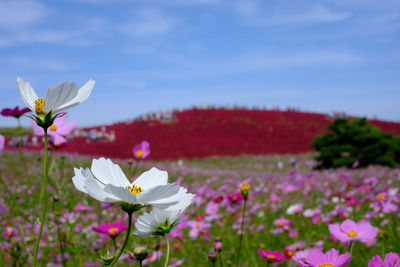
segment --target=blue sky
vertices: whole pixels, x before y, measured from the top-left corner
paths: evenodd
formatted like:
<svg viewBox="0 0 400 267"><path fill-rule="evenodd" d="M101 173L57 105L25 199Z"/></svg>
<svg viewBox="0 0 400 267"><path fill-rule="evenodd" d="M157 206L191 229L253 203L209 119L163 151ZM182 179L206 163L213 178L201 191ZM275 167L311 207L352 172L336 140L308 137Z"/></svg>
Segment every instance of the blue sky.
<svg viewBox="0 0 400 267"><path fill-rule="evenodd" d="M80 88L90 77L97 81L89 101L70 110L70 120L78 120L80 126L100 125L135 117L146 112L188 107L195 104L217 104L264 105L268 108L277 107L295 107L305 111L329 112L342 111L353 115L373 117L396 121L400 121L400 2L396 0L267 0L63 0L59 1L19 0L0 0L0 108L23 105L15 81L17 76L29 81L40 96L44 96L47 88L66 80L75 82ZM16 123L9 118L0 118L0 126L12 126Z"/></svg>

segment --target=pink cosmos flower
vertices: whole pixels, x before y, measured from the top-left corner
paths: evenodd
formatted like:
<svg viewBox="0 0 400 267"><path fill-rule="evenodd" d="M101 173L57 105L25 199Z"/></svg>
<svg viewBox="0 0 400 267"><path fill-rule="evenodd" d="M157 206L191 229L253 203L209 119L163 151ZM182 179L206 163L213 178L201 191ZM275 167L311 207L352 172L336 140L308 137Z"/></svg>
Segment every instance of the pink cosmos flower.
<svg viewBox="0 0 400 267"><path fill-rule="evenodd" d="M278 218L280 219L276 219L274 222L274 224L275 226L283 228L288 229L289 224L290 226L291 221L284 218Z"/></svg>
<svg viewBox="0 0 400 267"><path fill-rule="evenodd" d="M319 249L311 249L307 251L307 255L303 255L303 257L299 257L299 252L293 256L293 260L299 264L304 267L315 267L326 266L343 267L347 265L352 259L347 251L345 254L339 255L339 251L334 249L329 250L328 252L324 253Z"/></svg>
<svg viewBox="0 0 400 267"><path fill-rule="evenodd" d="M338 223L329 225L330 232L334 237L343 242L347 242L351 241L358 240L364 243L368 242L376 237L379 229L377 227L373 227L368 221L362 220L356 223L354 221L347 219L343 223L339 225Z"/></svg>
<svg viewBox="0 0 400 267"><path fill-rule="evenodd" d="M273 193L269 196L269 199L273 202L275 202L280 201L280 197L277 195Z"/></svg>
<svg viewBox="0 0 400 267"><path fill-rule="evenodd" d="M134 146L132 150L134 156L138 159L144 159L149 156L151 151L150 150L150 144L146 141L142 141L141 143Z"/></svg>
<svg viewBox="0 0 400 267"><path fill-rule="evenodd" d="M18 118L25 114L26 113L30 112L30 109L28 108L23 108L21 109L17 106L13 108L5 108L1 110L1 115L4 116L8 116Z"/></svg>
<svg viewBox="0 0 400 267"><path fill-rule="evenodd" d="M155 262L157 259L161 258L163 254L162 251L158 250L159 251L154 251L150 253L148 257L144 260L143 261L143 265L145 265L149 263Z"/></svg>
<svg viewBox="0 0 400 267"><path fill-rule="evenodd" d="M79 203L74 207L74 211L79 212L87 212L93 210L93 208L89 206L86 206L81 203Z"/></svg>
<svg viewBox="0 0 400 267"><path fill-rule="evenodd" d="M54 122L48 129L48 135L52 138L52 142L57 146L67 142L66 138L64 137L66 136L76 128L77 122L75 121L65 124L65 120L66 121L68 117L67 113L64 114L64 115L56 118ZM31 120L33 130L35 135L40 136L44 136L44 132L43 128L42 128L36 124L36 122L32 120L32 122Z"/></svg>
<svg viewBox="0 0 400 267"><path fill-rule="evenodd" d="M3 236L9 240L14 236L18 234L17 233L12 227L6 227L6 231L3 232L2 235Z"/></svg>
<svg viewBox="0 0 400 267"><path fill-rule="evenodd" d="M210 215L214 215L218 213L219 205L217 203L213 202L209 202L207 205L205 210L206 214Z"/></svg>
<svg viewBox="0 0 400 267"><path fill-rule="evenodd" d="M382 212L384 213L388 213L397 212L398 208L398 206L390 201L389 201L384 204L383 203Z"/></svg>
<svg viewBox="0 0 400 267"><path fill-rule="evenodd" d="M379 255L374 256L368 263L368 267L400 267L400 258L399 254L391 253L386 253L385 258L383 262L381 258Z"/></svg>
<svg viewBox="0 0 400 267"><path fill-rule="evenodd" d="M128 226L124 223L126 222L119 221L121 222L117 222L109 224L104 224L91 228L95 231L99 233L107 235L111 237L113 237L122 232L128 229Z"/></svg>
<svg viewBox="0 0 400 267"><path fill-rule="evenodd" d="M5 140L4 136L0 134L0 157L1 155L1 154L5 146Z"/></svg>
<svg viewBox="0 0 400 267"><path fill-rule="evenodd" d="M263 259L269 262L281 262L286 260L285 256L280 252L279 251L275 251L258 249L257 251Z"/></svg>
<svg viewBox="0 0 400 267"><path fill-rule="evenodd" d="M187 221L187 226L191 228L189 232L189 236L193 239L197 239L197 238L200 234L204 234L211 228L211 224L207 222L204 220L204 216L200 215L198 216L197 216L196 220L193 220Z"/></svg>

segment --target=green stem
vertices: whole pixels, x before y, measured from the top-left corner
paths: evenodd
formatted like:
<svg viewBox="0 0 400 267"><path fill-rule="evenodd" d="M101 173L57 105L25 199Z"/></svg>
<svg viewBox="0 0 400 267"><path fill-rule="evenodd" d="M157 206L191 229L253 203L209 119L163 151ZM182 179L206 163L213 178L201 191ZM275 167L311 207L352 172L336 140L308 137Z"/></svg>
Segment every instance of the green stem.
<svg viewBox="0 0 400 267"><path fill-rule="evenodd" d="M128 220L128 227L125 239L121 248L118 253L114 258L112 262L111 261L110 266L113 266L118 260L124 251L125 248L129 240L131 230L132 220L132 216L133 212L127 212L129 217Z"/></svg>
<svg viewBox="0 0 400 267"><path fill-rule="evenodd" d="M244 234L243 228L244 228L245 213L246 207L246 203L247 199L245 196L242 211L242 218L240 230L239 244L237 252L237 257L235 266L238 267L240 262L240 256L242 244L242 242Z"/></svg>
<svg viewBox="0 0 400 267"><path fill-rule="evenodd" d="M348 249L351 257L352 254L352 252L354 245L354 241L350 241Z"/></svg>
<svg viewBox="0 0 400 267"><path fill-rule="evenodd" d="M218 258L220 263L220 266L223 267L224 265L223 264L222 255L221 257L221 252L216 253L218 254Z"/></svg>
<svg viewBox="0 0 400 267"><path fill-rule="evenodd" d="M116 236L111 236L112 242L115 249L117 250Z"/></svg>
<svg viewBox="0 0 400 267"><path fill-rule="evenodd" d="M167 248L166 257L166 261L165 259L164 267L167 267L168 265L169 260L170 256L170 246L168 236L167 234L166 237Z"/></svg>
<svg viewBox="0 0 400 267"><path fill-rule="evenodd" d="M132 173L132 177L134 178L136 173L141 160L140 157L136 162L134 169Z"/></svg>
<svg viewBox="0 0 400 267"><path fill-rule="evenodd" d="M47 133L47 129L44 129L44 135L45 139L44 146L44 163L43 170L44 174L43 174L42 195L43 198L42 203L43 207L42 208L42 213L39 232L37 236L36 242L35 244L34 253L33 266L35 267L37 263L37 256L41 235L42 233L45 220L47 208L47 181L48 177L47 170L47 158L48 154Z"/></svg>
<svg viewBox="0 0 400 267"><path fill-rule="evenodd" d="M19 144L18 144L20 160L22 161L25 173L28 177L28 184L29 188L32 188L31 176L30 175L28 172L28 170L26 162L22 152L22 126L20 120L20 118L18 118L17 121L18 121L19 137Z"/></svg>

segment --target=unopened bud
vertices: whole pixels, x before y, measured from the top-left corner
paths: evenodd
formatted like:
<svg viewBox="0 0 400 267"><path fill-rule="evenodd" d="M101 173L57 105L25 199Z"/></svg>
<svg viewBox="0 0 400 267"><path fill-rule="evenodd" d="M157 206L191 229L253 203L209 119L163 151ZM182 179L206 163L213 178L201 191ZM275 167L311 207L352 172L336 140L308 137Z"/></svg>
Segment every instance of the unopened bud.
<svg viewBox="0 0 400 267"><path fill-rule="evenodd" d="M246 199L249 193L250 186L248 185L250 184L244 183L243 183L240 188L240 192L245 199Z"/></svg>
<svg viewBox="0 0 400 267"><path fill-rule="evenodd" d="M110 265L112 261L113 261L115 257L114 253L110 253L109 250L106 255L100 255L100 258L104 266L105 265Z"/></svg>
<svg viewBox="0 0 400 267"><path fill-rule="evenodd" d="M217 259L217 255L216 253L212 251L212 253L211 251L208 255L208 259L211 261L209 262L215 263Z"/></svg>
<svg viewBox="0 0 400 267"><path fill-rule="evenodd" d="M144 261L142 260L146 259L149 254L149 253L146 247L140 246L135 248L133 254L135 259L139 261Z"/></svg>
<svg viewBox="0 0 400 267"><path fill-rule="evenodd" d="M214 249L219 252L222 250L223 245L221 241L216 241L214 244Z"/></svg>

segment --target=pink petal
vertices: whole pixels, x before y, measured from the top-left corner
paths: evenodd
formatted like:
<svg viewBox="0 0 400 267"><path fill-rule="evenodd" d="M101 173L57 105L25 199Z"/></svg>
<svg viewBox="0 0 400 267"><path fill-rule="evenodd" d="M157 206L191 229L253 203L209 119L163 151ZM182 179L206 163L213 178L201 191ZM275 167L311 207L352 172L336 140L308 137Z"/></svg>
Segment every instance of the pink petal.
<svg viewBox="0 0 400 267"><path fill-rule="evenodd" d="M65 136L67 135L75 129L77 125L77 121L73 121L73 122L66 124L63 125L57 128L56 132L60 134Z"/></svg>
<svg viewBox="0 0 400 267"><path fill-rule="evenodd" d="M356 223L353 221L348 219L344 221L340 226L340 228L343 232L348 233L352 231L356 231L358 227Z"/></svg>
<svg viewBox="0 0 400 267"><path fill-rule="evenodd" d="M31 120L32 127L34 135L39 136L44 136L44 131L42 127L41 129L41 127L37 125L35 121Z"/></svg>
<svg viewBox="0 0 400 267"><path fill-rule="evenodd" d="M56 118L54 122L54 125L58 127L64 124L66 121L68 117L68 114L66 113L63 114L65 115Z"/></svg>

